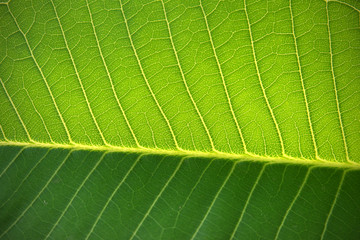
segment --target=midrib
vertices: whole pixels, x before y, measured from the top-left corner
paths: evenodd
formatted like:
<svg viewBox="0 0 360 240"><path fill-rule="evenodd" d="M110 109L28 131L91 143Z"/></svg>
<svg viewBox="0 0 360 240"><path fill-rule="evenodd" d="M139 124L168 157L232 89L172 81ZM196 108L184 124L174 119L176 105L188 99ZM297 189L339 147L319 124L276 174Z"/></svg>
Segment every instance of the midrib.
<svg viewBox="0 0 360 240"><path fill-rule="evenodd" d="M239 161L257 161L262 162L295 164L310 165L315 165L325 167L343 168L352 169L360 169L360 163L354 162L338 162L323 160L316 160L294 157L268 156L264 156L252 154L240 154L220 152L205 152L190 150L182 150L160 149L141 147L132 147L110 146L102 146L79 144L46 143L36 142L28 142L6 141L0 141L0 146L14 146L30 148L36 148L67 149L72 150L101 151L131 153L146 154L163 155L176 156L195 157L210 158L229 159Z"/></svg>

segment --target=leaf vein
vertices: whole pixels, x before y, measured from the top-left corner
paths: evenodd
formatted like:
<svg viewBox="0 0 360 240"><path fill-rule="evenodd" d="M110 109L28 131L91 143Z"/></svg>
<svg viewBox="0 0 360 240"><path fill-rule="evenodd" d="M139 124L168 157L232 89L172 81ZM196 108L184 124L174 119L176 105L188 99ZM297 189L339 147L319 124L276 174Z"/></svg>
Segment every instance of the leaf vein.
<svg viewBox="0 0 360 240"><path fill-rule="evenodd" d="M55 6L53 2L53 0L51 0L51 3L56 16L57 21L59 25L62 35L66 48L70 58L76 75L82 91L84 97L90 114L93 121L104 144L107 145L109 145L106 140L101 130L95 117L89 101L84 87L82 82L73 57L66 38L64 30L59 17Z"/></svg>
<svg viewBox="0 0 360 240"><path fill-rule="evenodd" d="M94 35L96 40L97 46L99 52L108 77L110 82L113 94L120 110L128 127L135 142L138 147L141 147L136 136L132 127L121 104L117 94L115 88L112 78L107 65L101 48L100 45L95 26L94 27L93 17L90 8L88 0L86 0L87 7L90 17L92 27Z"/></svg>
<svg viewBox="0 0 360 240"><path fill-rule="evenodd" d="M226 184L230 178L230 177L233 173L237 164L235 161L233 164L232 162L232 166L223 183L217 192L210 205L207 211L199 225L194 233L191 238L191 240L195 239L195 238L199 232L199 231L210 213L212 208L214 205L219 196L223 189Z"/></svg>
<svg viewBox="0 0 360 240"><path fill-rule="evenodd" d="M347 172L345 171L343 171L340 182L339 183L339 187L338 185L337 191L332 204L329 212L325 222L324 228L323 230L320 238L321 240L324 239L325 234L327 230L328 224L332 214L335 206L337 202L345 177L345 176Z"/></svg>
<svg viewBox="0 0 360 240"><path fill-rule="evenodd" d="M17 108L14 103L6 88L4 83L3 82L1 78L0 77L0 82L8 99L14 110L24 130L30 142L35 142L31 137L29 132L22 118L17 109Z"/></svg>
<svg viewBox="0 0 360 240"><path fill-rule="evenodd" d="M217 151L215 147L214 143L209 130L201 113L192 95L188 85L183 71L180 62L175 45L173 39L170 26L165 8L165 4L164 4L163 0L161 0L163 10L168 31L169 37L172 47L174 54L176 58L177 64L179 68L182 78L184 84L188 95L198 115L205 130L211 146L212 150L216 152Z"/></svg>
<svg viewBox="0 0 360 240"><path fill-rule="evenodd" d="M301 82L302 90L306 108L307 116L307 118L311 134L311 136L315 153L315 158L318 159L320 158L318 153L318 149L316 141L312 123L309 105L309 103L307 99L307 94L305 86L305 82L303 76L303 72L302 70L298 47L296 34L295 33L295 25L292 7L292 0L290 0L289 3L292 29L292 33L293 39L295 46L295 50L297 61L298 69Z"/></svg>
<svg viewBox="0 0 360 240"><path fill-rule="evenodd" d="M216 61L219 72L222 80L222 84L227 100L230 110L233 119L235 124L242 143L244 150L245 154L250 154L252 153L248 152L247 147L241 128L239 124L233 108L232 102L226 85L225 77L223 73L221 65L218 57L216 51L211 33L208 22L206 13L202 5L202 1L200 0L200 6L204 19L211 45L214 57Z"/></svg>
<svg viewBox="0 0 360 240"><path fill-rule="evenodd" d="M335 96L337 109L338 117L339 120L342 137L346 157L346 161L350 161L345 133L340 106L339 98L338 93L337 86L334 69L332 43L331 37L330 22L330 18L328 8L328 1L326 1L326 5L327 23L328 33L330 53L330 57L331 71L334 89Z"/></svg>
<svg viewBox="0 0 360 240"><path fill-rule="evenodd" d="M41 158L31 169L25 177L23 178L18 186L8 198L8 199L3 202L0 207L0 209L13 197L20 188L22 185L28 178L31 174L36 168L43 160L44 159L45 159L50 151L50 149L48 149L46 153Z"/></svg>
<svg viewBox="0 0 360 240"><path fill-rule="evenodd" d="M180 168L182 164L185 159L185 157L183 157L179 162L179 163L174 171L159 193L156 197L155 199L142 219L134 231L130 239L131 240L135 237L138 231L144 222L151 212L151 211L163 193L176 174Z"/></svg>
<svg viewBox="0 0 360 240"><path fill-rule="evenodd" d="M241 214L234 229L230 238L231 239L233 239L242 220L253 193L260 180L267 165L268 164L264 164L256 179L250 192L247 199Z"/></svg>
<svg viewBox="0 0 360 240"><path fill-rule="evenodd" d="M129 169L125 175L119 183L111 194L104 206L97 217L89 232L85 238L85 240L89 239L99 221L102 216L104 212L107 208L110 202L113 198L115 194L116 194L118 190L125 181L136 165L139 161L144 155L142 154L137 157L137 158Z"/></svg>
<svg viewBox="0 0 360 240"><path fill-rule="evenodd" d="M290 204L290 205L286 211L286 212L280 224L275 237L274 240L278 239L280 233L289 214L290 213L293 206L300 195L303 189L307 182L309 176L313 167L310 167L307 171L303 181L294 198Z"/></svg>
<svg viewBox="0 0 360 240"><path fill-rule="evenodd" d="M31 56L40 73L48 91L55 108L59 117L61 121L70 143L73 143L69 130L57 104L54 96L48 83L44 74L35 57L32 49L31 48L25 33L22 31L15 17L12 13L8 5L7 4L8 10L21 34L22 34L26 43L27 47L29 50Z"/></svg>
<svg viewBox="0 0 360 240"><path fill-rule="evenodd" d="M267 96L266 91L263 85L258 65L257 57L256 56L254 42L252 34L251 26L248 14L246 0L244 0L244 7L248 28L250 37L252 52L254 60L256 71L260 86L262 90L263 96L266 102L267 107L270 113L276 129L279 139L282 151L282 156L287 156L284 145L281 132L272 108L270 104Z"/></svg>
<svg viewBox="0 0 360 240"><path fill-rule="evenodd" d="M32 206L34 203L48 186L52 180L56 175L59 171L60 169L65 163L71 154L72 153L72 149L66 156L59 166L56 169L44 186L31 202L25 209L16 219L0 236L0 238L1 238L15 226L17 222L21 219Z"/></svg>
<svg viewBox="0 0 360 240"><path fill-rule="evenodd" d="M92 174L97 168L104 158L106 156L107 152L104 152L91 170L86 176L80 185L77 189L61 214L51 229L46 236L45 239L48 239L53 231L56 227L71 205L73 201L80 191L89 178Z"/></svg>
<svg viewBox="0 0 360 240"><path fill-rule="evenodd" d="M27 148L28 147L22 147L14 157L8 164L1 173L0 175L0 179L3 175L8 169L15 161L20 155L23 151L23 150Z"/></svg>
<svg viewBox="0 0 360 240"><path fill-rule="evenodd" d="M132 35L130 34L130 30L128 25L128 21L126 18L125 11L124 13L123 5L121 0L119 0L121 12L123 17L126 28L126 29L131 46L135 56L142 75L144 79L148 89L160 112L162 116L166 122L170 132L175 145L177 149L181 149L178 144L176 137L172 128L170 122L159 103L151 87L143 69L142 65L132 39Z"/></svg>

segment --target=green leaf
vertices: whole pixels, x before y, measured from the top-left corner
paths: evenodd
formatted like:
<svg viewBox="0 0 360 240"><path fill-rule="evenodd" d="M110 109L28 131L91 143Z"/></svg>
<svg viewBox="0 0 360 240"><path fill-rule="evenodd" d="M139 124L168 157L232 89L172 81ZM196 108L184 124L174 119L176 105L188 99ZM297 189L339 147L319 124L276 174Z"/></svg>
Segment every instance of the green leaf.
<svg viewBox="0 0 360 240"><path fill-rule="evenodd" d="M360 233L360 3L355 0L332 0L202 1L162 0L149 2L140 0L28 1L0 1L0 239L360 239Z"/></svg>

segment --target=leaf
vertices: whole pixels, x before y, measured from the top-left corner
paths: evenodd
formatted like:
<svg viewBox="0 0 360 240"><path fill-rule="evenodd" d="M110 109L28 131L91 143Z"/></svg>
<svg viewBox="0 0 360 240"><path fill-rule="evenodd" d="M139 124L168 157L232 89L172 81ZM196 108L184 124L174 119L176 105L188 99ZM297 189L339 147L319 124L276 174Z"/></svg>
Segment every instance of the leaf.
<svg viewBox="0 0 360 240"><path fill-rule="evenodd" d="M24 1L12 0L0 3L0 227L0 239L301 239L359 239L360 235L360 93L360 60L359 1L301 1L297 0L239 1L91 1Z"/></svg>

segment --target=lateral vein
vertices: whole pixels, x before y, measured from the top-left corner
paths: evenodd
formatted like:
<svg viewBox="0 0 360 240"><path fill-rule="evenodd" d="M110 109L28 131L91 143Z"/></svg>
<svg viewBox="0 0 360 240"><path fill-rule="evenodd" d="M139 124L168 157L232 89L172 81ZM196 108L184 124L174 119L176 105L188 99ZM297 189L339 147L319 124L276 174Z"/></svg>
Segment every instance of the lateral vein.
<svg viewBox="0 0 360 240"><path fill-rule="evenodd" d="M185 159L185 157L182 157L172 174L159 193L156 197L155 199L142 219L134 231L130 239L131 240L135 237L138 231L144 222L151 212L151 211L163 193L176 174L180 168L182 164Z"/></svg>
<svg viewBox="0 0 360 240"><path fill-rule="evenodd" d="M303 189L307 182L307 181L312 169L312 167L308 169L302 183L290 205L286 211L286 212L280 224L275 237L274 239L277 240L281 231L282 228L289 214L290 213L293 206L300 195Z"/></svg>
<svg viewBox="0 0 360 240"><path fill-rule="evenodd" d="M67 51L70 57L76 75L86 102L89 112L96 127L102 140L105 145L109 145L106 140L102 132L94 115L89 101L85 90L80 77L75 63L66 38L65 36L65 32L64 31L59 17L55 6L53 2L53 0L51 0L51 3L55 13L56 17L57 20L61 30L63 39L66 46Z"/></svg>
<svg viewBox="0 0 360 240"><path fill-rule="evenodd" d="M197 235L202 226L210 213L215 203L223 189L226 184L230 178L234 171L237 164L235 163L233 163L233 164L223 183L220 187L212 201L206 213L202 219L202 220L191 238L191 240L195 239L195 238Z"/></svg>
<svg viewBox="0 0 360 240"><path fill-rule="evenodd" d="M161 0L162 5L166 23L167 25L169 37L170 39L174 54L176 58L177 62L182 78L184 84L188 95L198 115L205 130L211 146L212 150L216 152L217 151L215 147L214 143L209 130L199 109L191 93L188 85L186 81L184 73L182 69L175 45L173 41L173 39L171 31L170 24L168 20L167 15L165 8L165 6L163 0Z"/></svg>
<svg viewBox="0 0 360 240"><path fill-rule="evenodd" d="M90 17L92 27L93 31L97 44L98 50L100 54L103 64L106 70L107 75L110 81L111 86L114 96L122 114L127 125L135 142L138 147L141 147L135 134L133 129L132 128L124 110L117 95L113 81L110 73L108 68L101 48L100 45L96 30L94 25L92 13L91 13L89 4L88 0L86 0L88 10Z"/></svg>
<svg viewBox="0 0 360 240"><path fill-rule="evenodd" d="M249 32L252 50L252 54L253 56L257 74L258 79L262 90L263 96L266 102L267 107L270 113L276 129L279 139L283 156L287 156L284 145L281 132L275 116L272 108L267 97L267 95L264 87L262 81L259 69L256 55L255 51L254 42L252 34L251 26L247 10L246 1L247 0L244 0L244 8L247 21L248 28Z"/></svg>
<svg viewBox="0 0 360 240"><path fill-rule="evenodd" d="M17 108L12 100L12 99L7 90L4 83L3 82L1 78L0 77L0 82L8 99L14 110L24 130L30 142L35 142L31 137L29 132L22 118L17 109Z"/></svg>
<svg viewBox="0 0 360 240"><path fill-rule="evenodd" d="M29 43L27 38L25 34L20 28L19 24L18 24L16 19L10 10L9 5L8 6L7 4L8 10L14 21L21 34L22 34L25 40L27 47L29 50L31 56L40 73L48 91L53 103L59 117L61 121L67 135L68 139L70 143L73 143L71 136L63 117L55 100L55 98L48 83L44 74L35 57Z"/></svg>
<svg viewBox="0 0 360 240"><path fill-rule="evenodd" d="M330 26L330 20L328 8L328 1L326 1L326 5L327 23L328 33L329 41L330 55L331 71L333 82L334 89L338 115L342 137L343 142L345 151L346 159L346 161L350 161L349 157L348 148L345 135L345 131L343 125L342 116L340 108L340 104L338 94L337 85L334 70L333 57L332 44Z"/></svg>
<svg viewBox="0 0 360 240"><path fill-rule="evenodd" d="M293 15L292 4L292 0L290 0L289 3L291 20L292 28L292 34L295 46L295 50L296 54L298 68L301 82L302 90L306 108L308 122L311 134L311 136L315 153L315 158L318 159L320 158L318 152L318 150L314 132L310 113L309 104L307 99L307 95L302 70L300 58L298 49L297 38L295 34L295 24Z"/></svg>
<svg viewBox="0 0 360 240"><path fill-rule="evenodd" d="M247 147L241 128L239 124L233 108L232 102L227 88L225 79L220 62L217 55L212 36L210 30L206 14L202 5L202 1L200 0L200 7L202 11L204 18L206 26L212 49L217 65L218 70L219 70L222 81L222 83L226 96L227 100L231 113L232 117L234 121L239 135L244 149L245 154L250 154L250 152L248 152Z"/></svg>
<svg viewBox="0 0 360 240"><path fill-rule="evenodd" d="M110 202L113 198L114 196L125 181L134 168L140 160L141 159L143 155L139 155L134 162L125 175L121 180L114 190L111 194L107 201L101 210L85 239L85 240L89 239L89 238L93 232L98 222L99 221Z"/></svg>
<svg viewBox="0 0 360 240"><path fill-rule="evenodd" d="M60 221L65 214L75 198L83 187L89 178L103 160L107 153L105 152L104 152L91 170L86 176L80 185L75 192L65 208L62 212L61 214L46 236L45 239L45 240L49 238L49 237Z"/></svg>
<svg viewBox="0 0 360 240"><path fill-rule="evenodd" d="M261 178L264 171L266 167L266 164L264 164L256 179L250 192L247 199L241 214L234 229L230 238L231 239L233 239L242 220L245 213L247 209L248 203L249 203L253 193L258 183Z"/></svg>
<svg viewBox="0 0 360 240"><path fill-rule="evenodd" d="M337 202L345 177L346 173L346 171L343 171L340 182L339 183L337 191L334 199L327 217L326 220L323 231L322 232L320 239L323 240L326 232L327 230L328 224L331 216L333 212L335 206Z"/></svg>
<svg viewBox="0 0 360 240"><path fill-rule="evenodd" d="M136 49L134 45L128 24L125 13L123 9L123 5L121 0L119 0L121 12L124 19L124 21L131 46L135 56L142 75L144 79L148 89L150 91L151 95L157 106L161 114L166 122L173 140L175 145L177 149L181 149L179 145L178 144L176 137L172 128L169 120L165 114L156 97L151 87L143 69L142 66L141 62Z"/></svg>
<svg viewBox="0 0 360 240"><path fill-rule="evenodd" d="M43 192L48 186L52 180L56 175L60 169L65 163L69 157L71 155L72 151L69 151L69 152L64 159L59 165L46 183L40 191L31 202L25 209L16 219L0 236L0 238L1 238L16 225L16 224L26 213L33 205Z"/></svg>

